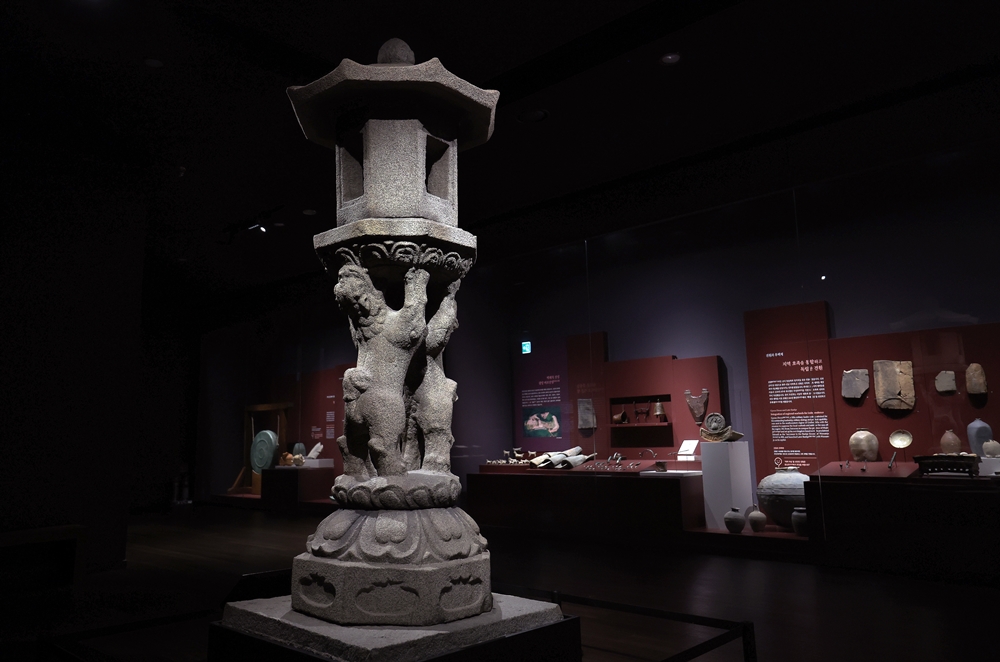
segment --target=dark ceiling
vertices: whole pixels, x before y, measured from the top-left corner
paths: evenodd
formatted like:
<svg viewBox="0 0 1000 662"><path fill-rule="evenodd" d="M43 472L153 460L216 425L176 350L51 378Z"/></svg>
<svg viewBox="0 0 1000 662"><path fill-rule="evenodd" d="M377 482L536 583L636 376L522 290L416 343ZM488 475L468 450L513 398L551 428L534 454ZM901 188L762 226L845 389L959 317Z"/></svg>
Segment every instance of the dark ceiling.
<svg viewBox="0 0 1000 662"><path fill-rule="evenodd" d="M335 224L333 154L302 138L284 88L308 83L334 68L343 57L372 63L381 42L394 35L408 41L420 61L436 56L456 75L501 93L492 141L460 157L460 224L478 235L482 259L563 243L888 162L1000 139L999 5L986 2L874 2L805 3L788 0L560 2L469 3L189 0L53 0L2 5L3 51L9 117L4 161L12 166L15 155L33 155L20 163L42 177L66 153L136 168L144 172L147 200L145 280L160 297L193 292L203 301L320 272L310 238ZM527 113L544 110L548 117L538 122L521 121ZM661 61L669 52L681 55L674 65ZM263 222L268 233L246 230Z"/></svg>

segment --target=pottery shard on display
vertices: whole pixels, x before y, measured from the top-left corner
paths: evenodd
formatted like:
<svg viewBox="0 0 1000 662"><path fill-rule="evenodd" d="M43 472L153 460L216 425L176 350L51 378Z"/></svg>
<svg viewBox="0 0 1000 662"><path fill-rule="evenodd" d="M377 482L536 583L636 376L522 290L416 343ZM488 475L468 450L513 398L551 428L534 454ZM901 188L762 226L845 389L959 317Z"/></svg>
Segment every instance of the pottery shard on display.
<svg viewBox="0 0 1000 662"><path fill-rule="evenodd" d="M957 390L956 380L954 371L940 371L935 378L935 387L938 393L950 393Z"/></svg>
<svg viewBox="0 0 1000 662"><path fill-rule="evenodd" d="M987 394L987 385L985 372L982 366L977 363L971 363L966 370L966 390L968 394L975 395Z"/></svg>
<svg viewBox="0 0 1000 662"><path fill-rule="evenodd" d="M952 430L948 430L941 436L941 452L947 454L958 454L961 450L961 440Z"/></svg>
<svg viewBox="0 0 1000 662"><path fill-rule="evenodd" d="M867 369L852 369L843 371L842 384L842 397L846 399L856 399L860 398L866 393L869 388L870 383L869 372Z"/></svg>
<svg viewBox="0 0 1000 662"><path fill-rule="evenodd" d="M877 360L874 364L874 381L876 400L877 405L883 409L908 410L913 409L916 400L914 387L912 361Z"/></svg>
<svg viewBox="0 0 1000 662"><path fill-rule="evenodd" d="M993 440L988 440L983 445L983 452L985 457L994 458L1000 457L1000 442Z"/></svg>

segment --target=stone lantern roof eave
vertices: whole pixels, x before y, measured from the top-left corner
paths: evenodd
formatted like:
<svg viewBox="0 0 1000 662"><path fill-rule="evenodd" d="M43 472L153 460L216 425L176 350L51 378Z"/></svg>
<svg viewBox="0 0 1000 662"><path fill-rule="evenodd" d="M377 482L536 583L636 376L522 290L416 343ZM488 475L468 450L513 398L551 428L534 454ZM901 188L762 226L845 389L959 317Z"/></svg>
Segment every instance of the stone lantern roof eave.
<svg viewBox="0 0 1000 662"><path fill-rule="evenodd" d="M394 107L404 108L413 106L412 101L421 100L430 102L429 106L445 108L458 118L458 141L460 151L488 142L493 131L499 91L482 89L448 72L437 58L413 65L379 64L365 65L345 58L334 70L306 86L289 86L286 90L306 139L331 148L337 144L337 120L342 115L364 111L366 106L390 103ZM379 101L372 100L376 94Z"/></svg>

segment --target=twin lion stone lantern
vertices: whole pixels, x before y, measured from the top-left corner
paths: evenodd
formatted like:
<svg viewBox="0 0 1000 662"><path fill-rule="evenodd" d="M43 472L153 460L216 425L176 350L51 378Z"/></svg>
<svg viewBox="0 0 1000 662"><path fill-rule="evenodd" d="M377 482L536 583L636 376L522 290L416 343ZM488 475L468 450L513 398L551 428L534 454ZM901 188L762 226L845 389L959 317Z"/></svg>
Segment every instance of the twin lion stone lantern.
<svg viewBox="0 0 1000 662"><path fill-rule="evenodd" d="M443 372L442 353L457 324L456 292L476 257L476 236L457 228L457 151L485 143L492 134L498 91L480 89L448 72L436 58L417 65L407 44L394 38L380 48L377 65L362 65L345 58L334 71L308 85L287 90L305 137L336 152L337 227L315 236L313 244L328 273L336 275L335 297L349 318L351 334L358 351L357 366L344 374L345 435L337 440L344 459L344 475L337 477L332 493L341 508L321 522L307 542L307 551L293 559L292 608L338 624L427 625L452 621L492 610L488 544L473 519L455 505L462 486L450 469L452 411L457 385Z"/></svg>

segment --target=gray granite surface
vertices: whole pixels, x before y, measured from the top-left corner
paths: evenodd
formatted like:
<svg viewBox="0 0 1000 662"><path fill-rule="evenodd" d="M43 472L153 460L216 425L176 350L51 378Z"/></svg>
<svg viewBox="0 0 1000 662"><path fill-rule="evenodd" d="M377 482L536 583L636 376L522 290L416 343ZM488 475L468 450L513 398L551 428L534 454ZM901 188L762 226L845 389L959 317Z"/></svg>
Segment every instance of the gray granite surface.
<svg viewBox="0 0 1000 662"><path fill-rule="evenodd" d="M430 626L342 626L293 611L290 596L230 603L225 606L222 624L233 629L253 634L336 661L399 662L415 662L461 648L546 625L561 620L562 614L558 605L495 593L491 612L458 621Z"/></svg>

